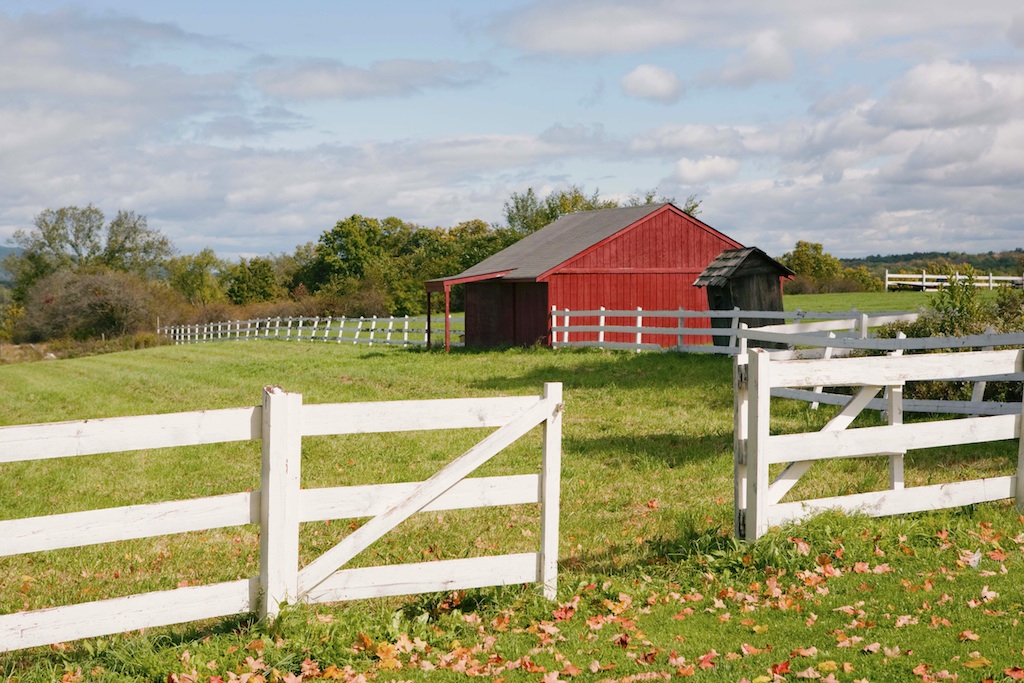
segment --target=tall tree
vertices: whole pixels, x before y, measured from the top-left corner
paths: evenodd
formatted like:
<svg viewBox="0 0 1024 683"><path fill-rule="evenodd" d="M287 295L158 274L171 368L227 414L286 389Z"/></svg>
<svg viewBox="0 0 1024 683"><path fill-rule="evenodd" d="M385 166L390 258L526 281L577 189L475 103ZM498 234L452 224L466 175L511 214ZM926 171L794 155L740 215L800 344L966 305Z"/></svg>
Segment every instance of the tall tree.
<svg viewBox="0 0 1024 683"><path fill-rule="evenodd" d="M565 214L574 212L619 207L618 201L600 199L598 189L588 196L581 186L573 185L567 189L556 191L541 201L531 186L525 193L513 193L509 200L505 202L503 211L508 227L522 235L529 234L544 227Z"/></svg>
<svg viewBox="0 0 1024 683"><path fill-rule="evenodd" d="M225 293L220 281L219 277L226 269L224 262L216 256L212 249L207 248L196 254L189 254L172 258L167 262L168 284L184 296L192 306L204 306L225 298Z"/></svg>
<svg viewBox="0 0 1024 683"><path fill-rule="evenodd" d="M233 304L243 305L273 300L278 294L279 290L273 265L269 259L256 257L247 261L244 257L236 264L228 268L225 277L227 285L226 294Z"/></svg>
<svg viewBox="0 0 1024 683"><path fill-rule="evenodd" d="M119 211L110 224L105 224L103 212L90 203L85 209L73 206L44 210L35 217L33 230L17 230L11 239L22 250L5 258L4 265L13 277L15 298L24 301L31 286L43 277L61 271L80 273L107 271L129 272L142 276L151 276L159 265L171 256L174 250L168 238L158 231L148 228L146 217L130 211Z"/></svg>

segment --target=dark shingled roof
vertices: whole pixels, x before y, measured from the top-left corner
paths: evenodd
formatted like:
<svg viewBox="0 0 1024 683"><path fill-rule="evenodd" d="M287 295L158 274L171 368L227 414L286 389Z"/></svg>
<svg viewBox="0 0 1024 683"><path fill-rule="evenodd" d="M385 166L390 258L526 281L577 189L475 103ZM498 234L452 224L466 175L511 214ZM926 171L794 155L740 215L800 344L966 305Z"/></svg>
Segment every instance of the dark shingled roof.
<svg viewBox="0 0 1024 683"><path fill-rule="evenodd" d="M777 262L757 247L746 247L746 248L726 250L719 254L704 270L693 283L694 286L722 286L727 284L730 279L743 264L751 257L761 261L760 270L767 270L776 271L779 276L792 276L796 274L785 266Z"/></svg>
<svg viewBox="0 0 1024 683"><path fill-rule="evenodd" d="M535 279L578 254L660 209L667 204L654 204L631 207L575 212L563 216L547 226L527 236L505 249L473 266L453 278L475 277L507 271L503 279Z"/></svg>

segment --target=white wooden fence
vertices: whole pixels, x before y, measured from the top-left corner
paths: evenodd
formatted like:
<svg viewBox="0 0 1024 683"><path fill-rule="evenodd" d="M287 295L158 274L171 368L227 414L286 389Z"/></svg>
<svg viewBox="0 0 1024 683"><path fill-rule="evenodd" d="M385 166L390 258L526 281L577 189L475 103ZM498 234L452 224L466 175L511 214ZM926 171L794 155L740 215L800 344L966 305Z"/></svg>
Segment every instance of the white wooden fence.
<svg viewBox="0 0 1024 683"><path fill-rule="evenodd" d="M992 349L1024 346L1024 333L995 333L990 329L984 334L953 337L908 338L901 333L895 338L825 337L811 333L778 331L788 326L777 326L746 330L742 325L738 333L741 354L745 354L747 341L772 342L784 342L801 348L769 352L772 360L785 360L846 357L855 351L885 352L891 356L900 356L907 352L937 350ZM1006 374L997 376L981 376L961 378L974 384L971 401L908 399L903 401L903 412L986 415L1019 414L1022 410L1019 402L983 401L987 383L993 381L1024 382L1024 374ZM772 396L811 402L813 409L819 403L844 406L851 400L848 394L826 392L820 385L812 390L780 387L772 389ZM886 408L885 397L871 399L863 408L885 412Z"/></svg>
<svg viewBox="0 0 1024 683"><path fill-rule="evenodd" d="M156 333L168 336L177 344L249 339L268 339L292 341L309 341L376 345L425 346L427 342L427 317L278 317L159 327ZM454 345L461 345L460 339L462 318L452 317L451 324L456 335ZM431 330L444 330L444 319L431 317Z"/></svg>
<svg viewBox="0 0 1024 683"><path fill-rule="evenodd" d="M38 610L0 615L0 651L253 611L272 618L284 602L323 602L499 585L538 582L549 600L555 597L557 570L562 400L560 383L548 383L540 396L311 405L302 405L302 396L267 387L260 407L4 427L0 429L0 463L247 440L262 440L261 490L194 499L0 521L0 556L12 555L247 524L260 525L260 573L258 577ZM411 483L300 490L301 440L303 436L490 427L499 428L427 480ZM543 506L539 551L444 561L338 570L364 549L418 511L539 503ZM541 474L476 478L465 477L537 425L544 424ZM299 524L304 522L363 517L374 517L306 567L299 568Z"/></svg>
<svg viewBox="0 0 1024 683"><path fill-rule="evenodd" d="M943 285L951 281L958 281L973 276L973 283L976 288L994 289L1001 286L1021 287L1024 283L1024 276L996 276L991 273L987 275L979 274L969 276L956 273L952 275L940 274L931 274L924 270L917 273L891 273L886 269L885 274L885 292L892 288L909 288L927 291L936 291Z"/></svg>
<svg viewBox="0 0 1024 683"><path fill-rule="evenodd" d="M552 344L554 348L575 347L591 347L633 350L666 350L695 353L734 355L740 351L737 332L743 319L794 321L789 324L774 325L756 329L777 332L780 336L774 340L787 344L785 335L799 332L815 336L815 344L831 331L837 331L840 335L866 338L870 328L897 321L916 320L918 313L864 313L854 310L843 312L812 312L746 311L737 309L730 311L693 311L681 309L672 311L608 310L602 307L597 310L552 309ZM725 320L728 327L706 327L710 319ZM705 340L712 338L726 338L726 345L712 345Z"/></svg>
<svg viewBox="0 0 1024 683"><path fill-rule="evenodd" d="M1024 350L784 361L772 360L769 351L758 349L736 356L734 367L735 427L734 435L736 535L754 541L770 527L833 507L878 516L914 512L1013 498L1024 509L1024 446L1020 440L1022 413L903 424L902 388L906 381L966 379L981 376L1020 375L1024 370ZM1012 439L1018 439L1017 475L904 489L903 456L907 450ZM885 456L889 459L890 490L785 503L779 503L814 462L825 458ZM772 392L779 388L804 388L823 386L857 386L857 393L820 432L775 435L770 432ZM886 389L887 426L846 429L881 390ZM789 463L773 481L768 480L770 465Z"/></svg>

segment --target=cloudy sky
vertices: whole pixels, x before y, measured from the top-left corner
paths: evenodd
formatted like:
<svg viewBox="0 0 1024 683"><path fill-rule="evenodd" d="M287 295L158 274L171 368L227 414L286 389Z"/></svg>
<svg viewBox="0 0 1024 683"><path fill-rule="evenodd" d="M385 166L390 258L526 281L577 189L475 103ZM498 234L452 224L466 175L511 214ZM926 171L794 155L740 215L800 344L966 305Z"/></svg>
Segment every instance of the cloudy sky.
<svg viewBox="0 0 1024 683"><path fill-rule="evenodd" d="M703 200L701 218L743 243L779 255L803 238L844 256L929 250L985 251L1024 247L1024 13L1020 0L817 0L718 0L712 3L675 0L454 0L145 2L104 0L71 5L47 0L1 0L0 5L0 242L45 208L94 203L110 215L121 208L142 212L186 254L210 246L224 257L290 252L348 215L396 216L425 225L449 226L472 217L497 222L509 193L533 187L542 194L574 183L617 199L652 188L681 201L693 193Z"/></svg>

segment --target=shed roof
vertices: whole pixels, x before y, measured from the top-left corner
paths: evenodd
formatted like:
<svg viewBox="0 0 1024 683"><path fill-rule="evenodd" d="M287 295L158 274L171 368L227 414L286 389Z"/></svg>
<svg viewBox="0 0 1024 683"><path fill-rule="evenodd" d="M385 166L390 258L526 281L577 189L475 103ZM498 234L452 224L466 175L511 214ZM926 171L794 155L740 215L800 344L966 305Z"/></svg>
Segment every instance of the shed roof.
<svg viewBox="0 0 1024 683"><path fill-rule="evenodd" d="M752 275L758 272L770 272L782 277L790 277L796 275L792 270L773 259L757 247L745 247L747 248L725 250L718 255L704 270L693 283L694 286L723 286L738 274L742 276ZM752 265L755 270L751 270Z"/></svg>
<svg viewBox="0 0 1024 683"><path fill-rule="evenodd" d="M639 206L576 212L564 215L544 228L530 234L508 247L455 276L428 281L428 289L431 283L449 281L457 279L467 281L503 277L509 279L536 279L564 262L669 204L653 204Z"/></svg>

